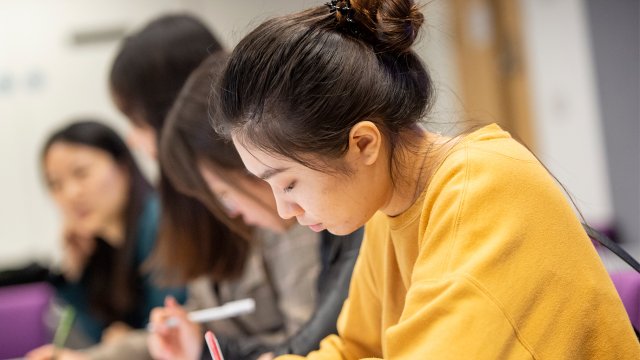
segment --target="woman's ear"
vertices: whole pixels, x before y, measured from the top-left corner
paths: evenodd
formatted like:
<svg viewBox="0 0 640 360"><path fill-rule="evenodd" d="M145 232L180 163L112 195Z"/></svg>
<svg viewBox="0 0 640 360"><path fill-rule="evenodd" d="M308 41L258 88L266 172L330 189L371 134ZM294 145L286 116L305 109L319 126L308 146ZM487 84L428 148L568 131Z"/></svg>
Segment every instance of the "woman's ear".
<svg viewBox="0 0 640 360"><path fill-rule="evenodd" d="M379 157L382 150L382 135L377 125L370 121L360 121L351 128L349 135L349 147L347 152L350 160L358 162L364 165L371 165L375 163Z"/></svg>

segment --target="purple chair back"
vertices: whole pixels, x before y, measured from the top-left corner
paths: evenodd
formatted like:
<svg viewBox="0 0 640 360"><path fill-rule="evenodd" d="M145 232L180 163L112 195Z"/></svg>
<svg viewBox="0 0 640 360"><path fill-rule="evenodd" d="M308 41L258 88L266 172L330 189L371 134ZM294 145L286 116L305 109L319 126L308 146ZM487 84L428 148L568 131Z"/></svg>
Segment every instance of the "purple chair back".
<svg viewBox="0 0 640 360"><path fill-rule="evenodd" d="M610 275L623 303L631 321L631 322L636 329L640 329L640 273L632 270L631 271L617 272Z"/></svg>
<svg viewBox="0 0 640 360"><path fill-rule="evenodd" d="M48 332L44 321L44 317L48 309L54 291L48 284L42 283L28 284L0 287L0 359L4 359L24 356L29 351L50 341Z"/></svg>

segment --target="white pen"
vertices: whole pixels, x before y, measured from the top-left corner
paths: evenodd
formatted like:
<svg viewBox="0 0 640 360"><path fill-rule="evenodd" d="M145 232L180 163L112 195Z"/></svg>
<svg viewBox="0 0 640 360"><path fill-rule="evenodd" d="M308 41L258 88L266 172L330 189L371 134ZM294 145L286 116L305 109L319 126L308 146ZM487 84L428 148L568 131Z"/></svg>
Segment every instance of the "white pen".
<svg viewBox="0 0 640 360"><path fill-rule="evenodd" d="M242 299L243 300L232 301L216 307L194 311L188 313L188 319L193 322L200 323L225 319L251 313L255 311L255 300L250 298ZM178 320L174 317L169 317L164 324L168 327L174 327L178 325ZM153 325L149 323L146 330L154 331Z"/></svg>

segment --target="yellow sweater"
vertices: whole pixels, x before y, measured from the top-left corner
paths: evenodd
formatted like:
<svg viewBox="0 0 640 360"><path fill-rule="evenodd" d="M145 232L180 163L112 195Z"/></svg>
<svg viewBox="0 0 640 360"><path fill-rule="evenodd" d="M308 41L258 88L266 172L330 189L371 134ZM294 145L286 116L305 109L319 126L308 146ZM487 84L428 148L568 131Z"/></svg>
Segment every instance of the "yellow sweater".
<svg viewBox="0 0 640 360"><path fill-rule="evenodd" d="M333 335L323 340L319 350L308 354L308 360L377 358L422 360L429 359L640 359L640 348L622 304L596 252L559 187L532 154L496 125L490 125L468 135L452 149L416 203L398 217L389 217L379 212L366 225L365 238L352 280L349 297L338 320L339 336ZM297 359L301 357L287 355L277 359Z"/></svg>

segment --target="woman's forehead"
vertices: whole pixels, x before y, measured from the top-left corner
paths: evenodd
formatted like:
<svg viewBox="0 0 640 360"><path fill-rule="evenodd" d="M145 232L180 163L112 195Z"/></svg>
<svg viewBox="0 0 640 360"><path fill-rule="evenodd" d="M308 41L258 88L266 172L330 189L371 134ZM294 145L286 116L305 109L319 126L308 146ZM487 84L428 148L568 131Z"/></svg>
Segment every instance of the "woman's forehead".
<svg viewBox="0 0 640 360"><path fill-rule="evenodd" d="M261 179L266 180L277 175L285 173L316 173L314 172L331 173L333 172L340 173L341 166L340 159L328 159L320 155L308 154L296 154L296 160L285 155L267 151L232 137L234 144L248 172Z"/></svg>
<svg viewBox="0 0 640 360"><path fill-rule="evenodd" d="M248 145L244 142L240 142L236 137L233 137L233 142L245 166L250 173L257 177L264 179L261 175L268 171L272 171L272 170L286 167L287 159L282 159L255 147Z"/></svg>
<svg viewBox="0 0 640 360"><path fill-rule="evenodd" d="M87 145L65 142L58 142L53 144L47 152L46 158L50 160L67 161L73 161L87 159L95 159L105 157L109 157L105 151Z"/></svg>

